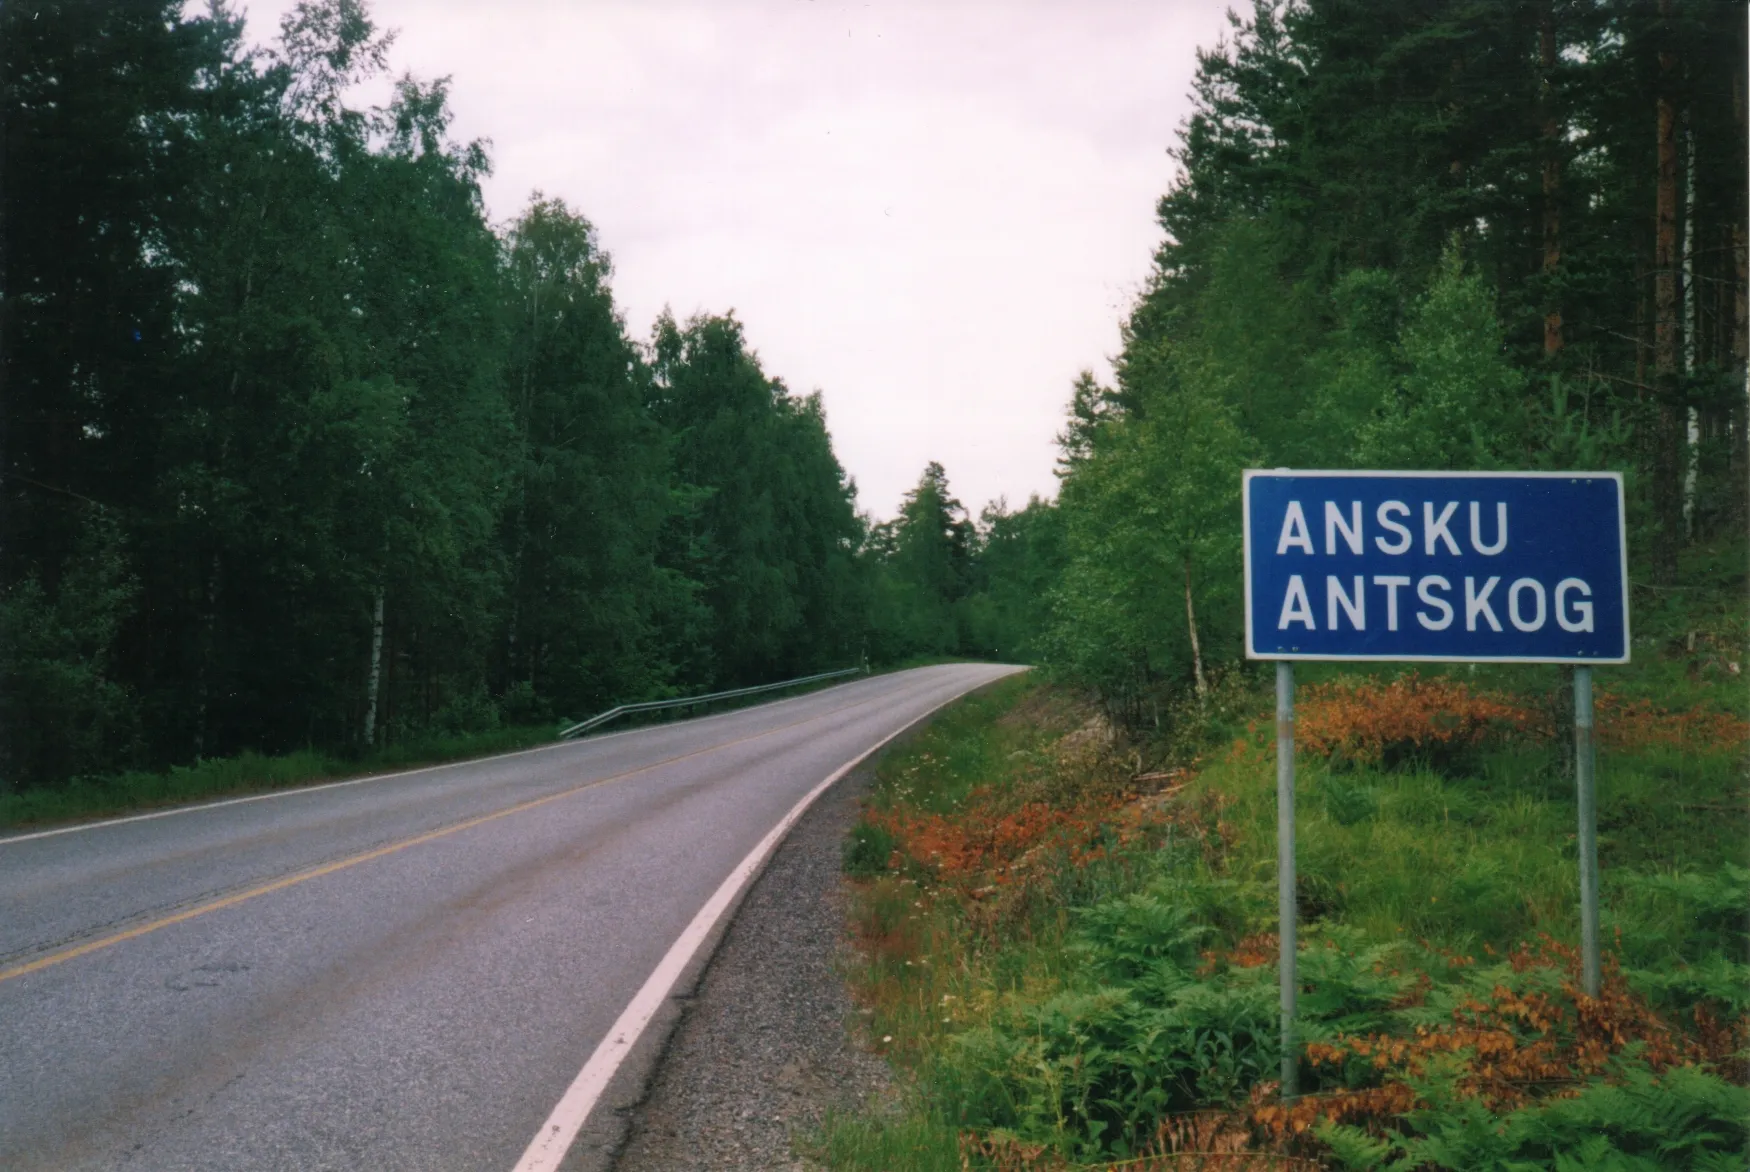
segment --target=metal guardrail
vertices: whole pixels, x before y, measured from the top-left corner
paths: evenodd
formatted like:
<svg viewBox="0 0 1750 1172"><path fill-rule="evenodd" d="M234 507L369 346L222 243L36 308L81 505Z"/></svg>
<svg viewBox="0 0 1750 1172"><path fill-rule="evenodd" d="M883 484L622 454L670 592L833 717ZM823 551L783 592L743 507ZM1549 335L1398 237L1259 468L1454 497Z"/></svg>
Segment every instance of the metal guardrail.
<svg viewBox="0 0 1750 1172"><path fill-rule="evenodd" d="M750 695L857 674L866 674L869 668L865 665L780 682L724 691L703 695L622 705L565 728L558 734L560 739L569 739L596 728L620 716L633 713L689 706Z"/></svg>

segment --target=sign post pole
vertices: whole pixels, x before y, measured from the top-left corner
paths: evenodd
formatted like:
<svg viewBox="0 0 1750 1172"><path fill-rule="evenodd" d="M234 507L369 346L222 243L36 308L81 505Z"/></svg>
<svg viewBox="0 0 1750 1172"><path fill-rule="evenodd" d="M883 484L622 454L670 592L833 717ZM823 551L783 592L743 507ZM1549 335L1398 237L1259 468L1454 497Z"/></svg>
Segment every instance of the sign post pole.
<svg viewBox="0 0 1750 1172"><path fill-rule="evenodd" d="M1298 1054L1295 1039L1297 986L1296 961L1297 916L1294 793L1294 751L1293 664L1279 659L1276 665L1276 721L1279 893L1280 997L1281 1029L1281 1093L1285 1102L1297 1096Z"/></svg>
<svg viewBox="0 0 1750 1172"><path fill-rule="evenodd" d="M1534 472L1246 469L1242 473L1246 657L1277 662L1277 769L1282 1096L1287 1101L1297 1094L1293 661L1465 663L1555 663L1575 665L1576 743L1584 993L1596 998L1601 986L1592 667L1630 661L1629 586L1623 477L1615 472Z"/></svg>
<svg viewBox="0 0 1750 1172"><path fill-rule="evenodd" d="M1578 846L1580 877L1582 968L1584 992L1591 997L1599 997L1601 986L1599 923L1599 878L1597 854L1595 779L1595 734L1592 673L1590 666L1575 666L1573 673L1575 708L1575 766L1578 814Z"/></svg>

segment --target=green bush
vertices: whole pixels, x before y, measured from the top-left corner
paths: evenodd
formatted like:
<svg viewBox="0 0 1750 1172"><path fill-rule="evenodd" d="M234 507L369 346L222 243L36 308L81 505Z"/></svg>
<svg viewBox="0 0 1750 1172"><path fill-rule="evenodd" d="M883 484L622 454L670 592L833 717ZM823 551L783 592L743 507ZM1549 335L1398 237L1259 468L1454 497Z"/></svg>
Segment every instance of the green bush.
<svg viewBox="0 0 1750 1172"><path fill-rule="evenodd" d="M1251 1102L1279 1073L1275 923L1275 788L1269 743L1251 734L1212 748L1168 807L1174 819L1158 838L1092 841L1076 852L1043 844L1028 855L1027 869L967 898L892 876L872 886L862 911L872 938L900 940L880 971L876 1033L896 1035L887 1053L916 1074L918 1097L900 1128L867 1116L855 1129L867 1153L903 1151L904 1136L934 1135L933 1159L946 1160L954 1131L973 1137L972 1168L983 1143L1092 1167L1139 1154L1181 1113L1220 1111L1264 1148L1280 1140L1341 1167L1414 1170L1744 1167L1746 1103L1730 1033L1750 1015L1750 875L1730 812L1743 772L1721 755L1615 748L1603 756L1600 780L1607 998L1590 1009L1577 996L1573 783L1547 745L1492 748L1473 777L1362 764L1338 771L1312 753L1301 757L1299 1019L1303 1104L1347 1101L1349 1124L1293 1139ZM945 714L936 738L893 760L880 808L960 819L966 792L1065 805L1063 786L1041 789L1037 778L1072 761L1064 746L1037 739L1020 752L1001 703ZM863 825L845 857L885 861L892 844ZM1463 1031L1480 1018L1504 1050L1479 1051ZM844 1168L881 1166L873 1154L835 1163ZM1717 823L1697 838L1696 817ZM1420 1105L1396 1116L1412 1093Z"/></svg>
<svg viewBox="0 0 1750 1172"><path fill-rule="evenodd" d="M932 1078L939 1099L962 1126L1010 1132L1026 1140L1051 1144L1066 1156L1085 1159L1131 1155L1150 1140L1161 1117L1207 1104L1234 1104L1280 1064L1274 974L1269 969L1241 969L1222 982L1201 982L1164 956L1137 985L1103 985L1059 993L1036 1004L1017 998L989 1025L968 1030L951 1038Z"/></svg>
<svg viewBox="0 0 1750 1172"><path fill-rule="evenodd" d="M843 871L852 878L870 878L888 871L889 862L897 844L893 835L884 827L862 820L857 823L843 845Z"/></svg>
<svg viewBox="0 0 1750 1172"><path fill-rule="evenodd" d="M1631 1066L1618 1072L1614 1081L1593 1081L1574 1097L1554 1099L1504 1115L1495 1114L1476 1098L1458 1095L1449 1072L1425 1079L1417 1089L1429 1106L1403 1117L1408 1135L1376 1140L1354 1126L1323 1126L1318 1132L1343 1168L1357 1170L1453 1169L1468 1172L1581 1172L1588 1169L1615 1172L1743 1172L1750 1143L1750 1092L1695 1067L1679 1067L1661 1076Z"/></svg>

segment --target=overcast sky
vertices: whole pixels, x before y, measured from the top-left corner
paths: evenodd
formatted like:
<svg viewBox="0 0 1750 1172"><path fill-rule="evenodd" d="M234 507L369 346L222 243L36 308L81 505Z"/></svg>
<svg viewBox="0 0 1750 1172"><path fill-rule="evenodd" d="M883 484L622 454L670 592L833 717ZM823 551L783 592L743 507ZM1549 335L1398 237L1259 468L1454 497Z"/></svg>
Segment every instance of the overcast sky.
<svg viewBox="0 0 1750 1172"><path fill-rule="evenodd" d="M1224 0L1010 2L773 0L615 3L577 0L373 0L378 25L399 30L391 68L427 79L449 75L457 139L490 138L494 171L484 191L494 221L512 219L535 189L561 198L594 223L615 264L614 293L634 337L643 340L665 304L678 315L734 310L767 371L796 391L822 390L838 456L859 485L861 508L887 518L930 459L944 464L955 492L975 514L990 498L1053 494L1053 443L1075 374L1086 367L1107 379L1121 317L1146 278L1159 233L1152 209L1174 173L1167 151L1184 116L1197 46L1211 46L1226 28ZM252 40L271 38L291 0L242 0Z"/></svg>

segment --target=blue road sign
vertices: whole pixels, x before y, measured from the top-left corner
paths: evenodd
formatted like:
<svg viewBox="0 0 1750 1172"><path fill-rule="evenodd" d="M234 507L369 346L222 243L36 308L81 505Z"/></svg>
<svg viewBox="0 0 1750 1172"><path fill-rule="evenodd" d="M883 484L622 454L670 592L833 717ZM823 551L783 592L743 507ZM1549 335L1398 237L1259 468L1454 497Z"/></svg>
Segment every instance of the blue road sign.
<svg viewBox="0 0 1750 1172"><path fill-rule="evenodd" d="M1248 657L1270 659L1620 663L1629 661L1628 586L1622 479L1617 473L1474 473L1245 470L1244 480L1246 638Z"/></svg>

